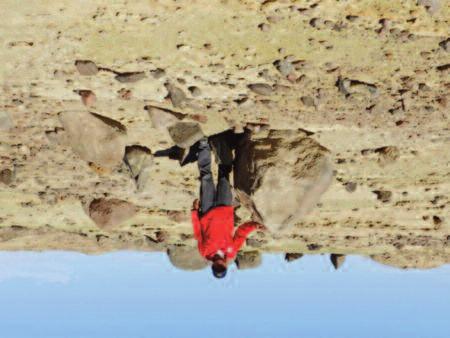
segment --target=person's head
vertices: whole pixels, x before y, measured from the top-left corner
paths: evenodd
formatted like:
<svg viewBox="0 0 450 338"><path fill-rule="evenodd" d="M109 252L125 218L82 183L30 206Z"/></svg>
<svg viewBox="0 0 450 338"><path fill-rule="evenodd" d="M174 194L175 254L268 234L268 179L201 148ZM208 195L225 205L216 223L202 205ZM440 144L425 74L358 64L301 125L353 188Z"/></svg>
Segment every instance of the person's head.
<svg viewBox="0 0 450 338"><path fill-rule="evenodd" d="M215 277L219 279L225 277L227 272L227 265L225 259L221 257L216 256L215 258L214 256L212 267L212 272L214 276Z"/></svg>

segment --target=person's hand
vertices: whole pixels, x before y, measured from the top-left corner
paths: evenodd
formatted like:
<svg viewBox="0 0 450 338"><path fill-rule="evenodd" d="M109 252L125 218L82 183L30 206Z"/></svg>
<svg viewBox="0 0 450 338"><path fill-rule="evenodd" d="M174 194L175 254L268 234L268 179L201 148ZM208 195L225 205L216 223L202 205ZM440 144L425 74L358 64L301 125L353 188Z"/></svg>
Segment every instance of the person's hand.
<svg viewBox="0 0 450 338"><path fill-rule="evenodd" d="M199 204L200 204L198 199L195 199L193 202L192 209L194 210L198 210L200 206Z"/></svg>

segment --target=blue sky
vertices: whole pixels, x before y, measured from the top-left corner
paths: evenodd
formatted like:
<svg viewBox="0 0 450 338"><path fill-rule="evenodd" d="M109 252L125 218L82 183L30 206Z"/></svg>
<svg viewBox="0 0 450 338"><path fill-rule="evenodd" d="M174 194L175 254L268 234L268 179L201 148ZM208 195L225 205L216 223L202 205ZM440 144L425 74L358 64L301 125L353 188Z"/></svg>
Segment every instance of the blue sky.
<svg viewBox="0 0 450 338"><path fill-rule="evenodd" d="M164 253L123 252L94 256L63 252L31 253L0 252L0 322L1 326L0 337L10 338L95 337L294 337L317 337L330 338L369 337L448 338L450 334L450 266L425 271L415 270L405 271L383 266L362 257L348 257L343 267L335 272L327 256L306 256L292 263L284 263L282 255L265 255L260 269L240 271L233 267L225 280L215 280L208 269L198 272L187 272L173 268Z"/></svg>

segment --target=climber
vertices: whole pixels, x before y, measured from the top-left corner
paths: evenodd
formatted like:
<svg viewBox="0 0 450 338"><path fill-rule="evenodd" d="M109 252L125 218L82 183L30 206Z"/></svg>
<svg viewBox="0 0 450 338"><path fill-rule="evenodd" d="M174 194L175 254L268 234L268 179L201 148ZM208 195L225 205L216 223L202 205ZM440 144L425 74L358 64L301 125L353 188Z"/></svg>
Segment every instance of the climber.
<svg viewBox="0 0 450 338"><path fill-rule="evenodd" d="M240 225L234 232L234 208L232 204L232 195L229 178L232 168L232 151L225 139L220 137L211 138L211 143L217 156L218 167L218 178L217 189L215 188L211 170L211 149L206 137L198 142L198 163L201 184L200 191L200 202L197 198L193 203L192 214L192 220L194 235L198 242L198 249L201 255L212 262L212 273L217 278L223 278L226 274L228 261L234 258L244 243L247 236L254 230L266 230L265 226L251 221Z"/></svg>

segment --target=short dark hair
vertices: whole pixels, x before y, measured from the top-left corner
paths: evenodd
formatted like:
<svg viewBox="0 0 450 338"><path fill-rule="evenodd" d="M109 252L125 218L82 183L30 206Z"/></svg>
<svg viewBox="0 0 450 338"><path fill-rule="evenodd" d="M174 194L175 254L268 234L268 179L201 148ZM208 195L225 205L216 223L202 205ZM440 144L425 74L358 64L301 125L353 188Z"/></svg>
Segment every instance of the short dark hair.
<svg viewBox="0 0 450 338"><path fill-rule="evenodd" d="M224 278L226 275L227 271L227 267L223 264L217 263L215 261L212 265L212 270L214 277L219 278L217 279Z"/></svg>

